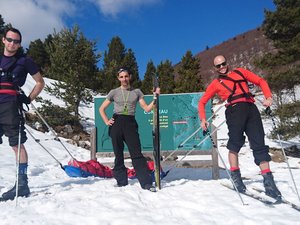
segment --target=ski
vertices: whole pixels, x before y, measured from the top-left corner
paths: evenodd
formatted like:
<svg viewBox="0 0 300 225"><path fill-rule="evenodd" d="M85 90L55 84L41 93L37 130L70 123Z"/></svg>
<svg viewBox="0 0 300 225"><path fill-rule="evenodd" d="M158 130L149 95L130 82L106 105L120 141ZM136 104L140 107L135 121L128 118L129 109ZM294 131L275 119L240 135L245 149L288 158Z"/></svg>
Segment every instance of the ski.
<svg viewBox="0 0 300 225"><path fill-rule="evenodd" d="M161 189L161 185L160 168L161 168L160 163L160 157L161 159L160 152L160 143L159 124L159 95L155 92L158 87L158 75L154 74L153 79L153 92L154 90L153 98L153 128L152 132L153 138L153 150L154 166L154 170L155 184L158 189Z"/></svg>
<svg viewBox="0 0 300 225"><path fill-rule="evenodd" d="M242 194L246 196L250 197L261 202L266 205L270 207L273 207L271 206L277 203L275 202L274 202L265 198L264 198L257 194L253 194L255 193L248 191L250 190L246 190L246 192L240 192L240 194ZM221 183L221 185L231 190L236 191L234 187L230 184L225 183Z"/></svg>
<svg viewBox="0 0 300 225"><path fill-rule="evenodd" d="M300 206L293 203L287 200L283 197L280 197L282 198L276 201L278 205L279 204L286 204L290 206L294 209L298 211L300 211ZM267 196L265 193L265 191L261 189L256 187L253 187L251 188L259 193L263 193Z"/></svg>

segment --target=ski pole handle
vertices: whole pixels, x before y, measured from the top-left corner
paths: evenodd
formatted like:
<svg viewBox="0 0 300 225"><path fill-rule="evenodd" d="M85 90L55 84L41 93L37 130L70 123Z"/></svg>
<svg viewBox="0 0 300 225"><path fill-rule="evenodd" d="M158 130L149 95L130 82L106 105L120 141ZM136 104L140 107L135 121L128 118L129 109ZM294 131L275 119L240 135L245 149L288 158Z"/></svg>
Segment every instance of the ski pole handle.
<svg viewBox="0 0 300 225"><path fill-rule="evenodd" d="M269 105L265 110L265 113L270 116L271 116L272 111Z"/></svg>
<svg viewBox="0 0 300 225"><path fill-rule="evenodd" d="M203 130L203 136L206 136L208 133L209 132L207 128L206 130Z"/></svg>
<svg viewBox="0 0 300 225"><path fill-rule="evenodd" d="M159 87L158 76L157 74L153 73L153 92L156 92L156 89Z"/></svg>

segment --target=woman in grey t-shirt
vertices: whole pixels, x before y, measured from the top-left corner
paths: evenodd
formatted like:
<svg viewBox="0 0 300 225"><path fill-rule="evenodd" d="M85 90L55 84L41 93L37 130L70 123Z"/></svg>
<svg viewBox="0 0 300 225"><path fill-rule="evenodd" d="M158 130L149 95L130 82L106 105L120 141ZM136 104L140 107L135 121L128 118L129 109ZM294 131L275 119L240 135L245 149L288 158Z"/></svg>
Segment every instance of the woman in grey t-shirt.
<svg viewBox="0 0 300 225"><path fill-rule="evenodd" d="M109 134L111 138L115 156L115 163L113 171L118 186L126 186L128 183L127 170L124 164L124 142L126 143L131 157L133 166L136 172L137 179L138 179L142 188L152 191L155 191L155 187L153 187L151 173L148 168L146 160L141 151L141 145L138 132L138 125L135 119L135 110L138 101L143 110L150 112L154 106L152 101L148 106L144 99L144 96L140 89L134 89L130 87L130 82L131 76L128 70L124 69L120 69L118 73L118 79L120 82L120 87L111 90L108 94L106 99L102 104L99 109L100 114L105 124L110 127ZM113 102L114 106L114 114L112 118L108 118L105 112L106 108ZM160 89L156 88L156 93L160 94Z"/></svg>

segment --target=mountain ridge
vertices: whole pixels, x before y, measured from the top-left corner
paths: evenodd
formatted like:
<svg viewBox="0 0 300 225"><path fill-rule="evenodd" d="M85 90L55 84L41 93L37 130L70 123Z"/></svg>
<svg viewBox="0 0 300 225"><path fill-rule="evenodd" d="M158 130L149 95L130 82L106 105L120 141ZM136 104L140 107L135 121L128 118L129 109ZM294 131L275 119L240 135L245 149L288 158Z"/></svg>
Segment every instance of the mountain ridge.
<svg viewBox="0 0 300 225"><path fill-rule="evenodd" d="M262 56L267 53L276 52L276 48L273 46L272 41L266 38L261 27L259 27L238 35L211 48L209 48L194 55L195 57L200 59L200 64L199 75L201 74L203 80L206 85L212 81L217 75L215 72L213 65L213 60L215 56L220 55L224 55L232 69L237 67L241 67L246 68L261 76L265 77L268 73L259 68L254 65L254 60ZM175 66L176 68L180 63Z"/></svg>

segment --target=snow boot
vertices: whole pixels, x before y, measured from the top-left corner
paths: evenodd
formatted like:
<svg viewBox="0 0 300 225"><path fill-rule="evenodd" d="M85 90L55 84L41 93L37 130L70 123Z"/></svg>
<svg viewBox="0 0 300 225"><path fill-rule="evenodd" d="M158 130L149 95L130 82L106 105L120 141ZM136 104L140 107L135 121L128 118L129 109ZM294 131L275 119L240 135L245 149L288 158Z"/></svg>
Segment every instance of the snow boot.
<svg viewBox="0 0 300 225"><path fill-rule="evenodd" d="M18 189L18 196L21 197L27 197L30 195L30 191L28 185L28 178L26 174L19 174ZM6 192L2 194L1 202L2 201L14 200L14 199L16 196L16 183L13 188Z"/></svg>
<svg viewBox="0 0 300 225"><path fill-rule="evenodd" d="M143 188L143 189L148 190L152 192L156 192L156 188L151 184L146 184Z"/></svg>
<svg viewBox="0 0 300 225"><path fill-rule="evenodd" d="M281 193L276 186L275 181L274 183L274 178L271 171L267 173L262 175L264 180L263 179L264 188L265 186L265 191L266 195L267 195L273 198L280 200L281 198Z"/></svg>
<svg viewBox="0 0 300 225"><path fill-rule="evenodd" d="M241 176L241 174L239 168L238 170L230 171L231 177L236 187L239 192L244 193L246 191L246 187L243 182Z"/></svg>
<svg viewBox="0 0 300 225"><path fill-rule="evenodd" d="M117 186L120 187L122 187L128 185L128 179L127 168L123 165L117 169L116 166L113 170L113 175L117 182Z"/></svg>

